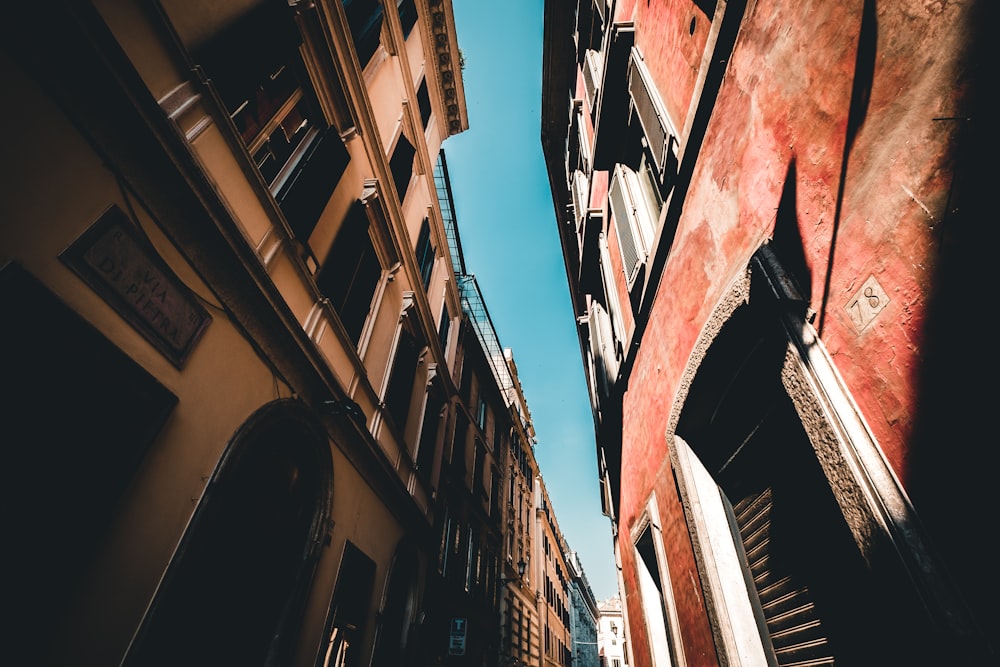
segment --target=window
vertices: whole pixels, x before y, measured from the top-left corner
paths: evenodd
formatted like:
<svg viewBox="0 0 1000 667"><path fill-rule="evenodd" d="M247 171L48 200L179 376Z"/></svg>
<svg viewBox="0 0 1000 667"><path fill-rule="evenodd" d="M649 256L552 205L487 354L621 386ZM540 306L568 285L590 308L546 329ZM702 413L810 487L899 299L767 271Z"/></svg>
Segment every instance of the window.
<svg viewBox="0 0 1000 667"><path fill-rule="evenodd" d="M401 205L405 198L413 172L413 165L415 150L405 134L401 133L390 160L390 171Z"/></svg>
<svg viewBox="0 0 1000 667"><path fill-rule="evenodd" d="M498 416L494 416L493 427L494 425L492 443L493 452L499 455L501 448L502 436L503 430L501 421Z"/></svg>
<svg viewBox="0 0 1000 667"><path fill-rule="evenodd" d="M482 393L480 393L477 402L477 410L476 421L481 431L485 432L487 424L487 405Z"/></svg>
<svg viewBox="0 0 1000 667"><path fill-rule="evenodd" d="M629 94L632 102L633 112L642 130L646 144L649 149L657 171L657 181L660 181L671 164L678 134L667 112L638 50L633 46L629 67L628 78Z"/></svg>
<svg viewBox="0 0 1000 667"><path fill-rule="evenodd" d="M501 476L498 468L494 468L493 467L491 477L490 505L491 509L490 512L491 516L500 519L500 492Z"/></svg>
<svg viewBox="0 0 1000 667"><path fill-rule="evenodd" d="M452 520L448 513L448 509L445 505L441 528L441 541L439 546L438 569L441 574L447 576L447 570L448 556L450 549L450 541L452 530Z"/></svg>
<svg viewBox="0 0 1000 667"><path fill-rule="evenodd" d="M393 561L383 604L378 616L378 626L375 646L371 663L372 667L399 667L407 662L405 657L411 647L411 631L413 618L416 613L417 598L418 556L411 543L405 543L397 551Z"/></svg>
<svg viewBox="0 0 1000 667"><path fill-rule="evenodd" d="M618 376L619 360L615 338L610 315L598 301L591 301L588 319L588 325L595 377L600 399L605 400L610 397Z"/></svg>
<svg viewBox="0 0 1000 667"><path fill-rule="evenodd" d="M351 207L334 242L329 255L317 279L317 286L337 312L345 330L355 345L359 344L364 326L369 314L376 289L381 278L382 269L369 233L369 221L364 204L357 200Z"/></svg>
<svg viewBox="0 0 1000 667"><path fill-rule="evenodd" d="M384 399L385 407L395 426L399 435L402 436L406 426L409 411L412 401L414 385L420 352L423 346L405 325L401 329L389 382Z"/></svg>
<svg viewBox="0 0 1000 667"><path fill-rule="evenodd" d="M435 258L435 249L432 243L429 220L426 216L422 222L415 249L416 257L425 290L429 289L430 281L433 269Z"/></svg>
<svg viewBox="0 0 1000 667"><path fill-rule="evenodd" d="M576 30L578 37L578 47L577 60L581 62L587 49L600 49L603 36L604 26L603 10L601 6L604 0L580 0L576 8Z"/></svg>
<svg viewBox="0 0 1000 667"><path fill-rule="evenodd" d="M485 449L482 442L477 438L475 441L475 450L474 473L472 490L475 494L485 496L484 475L485 453Z"/></svg>
<svg viewBox="0 0 1000 667"><path fill-rule="evenodd" d="M434 453L436 448L444 404L444 400L439 390L432 386L428 391L423 422L416 458L416 464L419 472L429 479L431 474L434 461Z"/></svg>
<svg viewBox="0 0 1000 667"><path fill-rule="evenodd" d="M380 35L383 19L383 6L378 0L344 0L343 4L354 43L361 67L364 68L371 59L380 44Z"/></svg>
<svg viewBox="0 0 1000 667"><path fill-rule="evenodd" d="M450 315L447 308L447 304L443 304L439 325L439 338L441 346L443 352L447 355L448 343L448 337L450 329Z"/></svg>
<svg viewBox="0 0 1000 667"><path fill-rule="evenodd" d="M403 36L407 38L416 22L418 15L414 0L397 0L397 7L401 24Z"/></svg>
<svg viewBox="0 0 1000 667"><path fill-rule="evenodd" d="M453 442L451 462L457 471L464 475L466 462L465 457L465 448L469 422L463 410L459 409L456 413L456 421Z"/></svg>
<svg viewBox="0 0 1000 667"><path fill-rule="evenodd" d="M295 236L306 243L349 162L349 153L337 133L329 129L317 103L299 52L301 37L288 8L281 3L264 3L213 38L194 55L212 80L257 168L288 221Z"/></svg>
<svg viewBox="0 0 1000 667"><path fill-rule="evenodd" d="M429 122L432 111L431 103L428 92L427 82L425 77L418 88L416 93L418 105L423 127L426 129Z"/></svg>
<svg viewBox="0 0 1000 667"><path fill-rule="evenodd" d="M656 220L652 215L653 212L639 176L634 170L622 164L617 164L614 170L609 188L609 207L614 223L628 288L632 288L648 257ZM659 209L655 210L658 218Z"/></svg>
<svg viewBox="0 0 1000 667"><path fill-rule="evenodd" d="M639 537L634 544L639 582L640 596L651 648L654 666L661 667L684 663L679 634L679 623L673 599L673 593L665 559L662 553L662 535L655 521L655 499L650 501L644 520L646 525L639 531Z"/></svg>
<svg viewBox="0 0 1000 667"><path fill-rule="evenodd" d="M475 539L474 531L470 525L467 535L468 540L467 545L466 562L464 588L467 592L471 589L474 566L474 557L478 555L477 547Z"/></svg>
<svg viewBox="0 0 1000 667"><path fill-rule="evenodd" d="M290 167L288 178L282 181L279 188L272 191L294 234L300 241L307 242L343 173L350 159L346 146L335 131L327 130L316 135L309 145L303 147L298 162ZM274 144L273 138L267 143Z"/></svg>
<svg viewBox="0 0 1000 667"><path fill-rule="evenodd" d="M345 545L325 634L327 642L323 655L322 667L359 667L362 663L361 651L374 584L375 562L349 541Z"/></svg>

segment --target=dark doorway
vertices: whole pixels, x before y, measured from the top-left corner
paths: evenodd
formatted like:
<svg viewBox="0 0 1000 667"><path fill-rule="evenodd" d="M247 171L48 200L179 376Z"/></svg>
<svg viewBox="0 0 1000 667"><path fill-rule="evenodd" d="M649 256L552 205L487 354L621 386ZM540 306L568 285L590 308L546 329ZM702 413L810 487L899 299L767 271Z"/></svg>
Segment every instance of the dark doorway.
<svg viewBox="0 0 1000 667"><path fill-rule="evenodd" d="M0 271L0 300L5 318L0 331L0 440L3 444L3 524L5 533L4 604L8 611L2 635L5 653L12 664L45 664L40 653L65 631L62 625L81 581L93 561L127 489L153 441L176 404L176 397L140 366L18 264L10 263Z"/></svg>
<svg viewBox="0 0 1000 667"><path fill-rule="evenodd" d="M734 522L748 575L748 594L766 628L763 644L772 648L775 664L852 665L927 664L926 626L914 590L902 583L900 563L874 563L861 552L781 376L790 344L771 301L762 293L750 305L739 307L719 332L698 370L677 427L677 434L687 441L718 484L733 508ZM844 467L843 462L830 461L830 467Z"/></svg>
<svg viewBox="0 0 1000 667"><path fill-rule="evenodd" d="M400 667L411 664L410 653L410 632L417 601L417 555L414 549L404 546L398 549L392 567L380 617L380 625L372 663L373 667Z"/></svg>
<svg viewBox="0 0 1000 667"><path fill-rule="evenodd" d="M162 587L127 664L148 666L205 665L256 665L285 664L296 633L299 609L310 578L313 552L329 504L329 452L326 436L298 414L291 401L282 401L262 410L236 439L202 501L201 506Z"/></svg>

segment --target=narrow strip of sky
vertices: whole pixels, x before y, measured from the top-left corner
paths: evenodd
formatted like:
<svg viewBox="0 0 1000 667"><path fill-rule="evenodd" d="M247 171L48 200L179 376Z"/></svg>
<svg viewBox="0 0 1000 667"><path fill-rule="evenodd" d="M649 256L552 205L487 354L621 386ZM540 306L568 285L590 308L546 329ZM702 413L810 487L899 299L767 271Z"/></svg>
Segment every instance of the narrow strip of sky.
<svg viewBox="0 0 1000 667"><path fill-rule="evenodd" d="M578 552L594 594L600 600L618 594L609 519L601 515L593 423L553 207L540 144L541 54L543 27L543 0L520 0L498 3L475 0L453 0L459 43L464 59L463 77L471 129L444 142L452 184L458 224L468 271L475 274L502 346L511 347L537 433L536 455L561 529L571 549Z"/></svg>

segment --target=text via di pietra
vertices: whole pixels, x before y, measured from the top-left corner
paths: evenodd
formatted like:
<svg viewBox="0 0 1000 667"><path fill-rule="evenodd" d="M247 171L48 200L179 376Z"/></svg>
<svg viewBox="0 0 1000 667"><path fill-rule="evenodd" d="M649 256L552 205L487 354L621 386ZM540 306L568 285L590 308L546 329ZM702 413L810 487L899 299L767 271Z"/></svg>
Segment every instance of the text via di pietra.
<svg viewBox="0 0 1000 667"><path fill-rule="evenodd" d="M66 254L65 260L124 317L176 364L181 363L210 320L209 316L149 246L139 241L136 232L118 208L112 208Z"/></svg>

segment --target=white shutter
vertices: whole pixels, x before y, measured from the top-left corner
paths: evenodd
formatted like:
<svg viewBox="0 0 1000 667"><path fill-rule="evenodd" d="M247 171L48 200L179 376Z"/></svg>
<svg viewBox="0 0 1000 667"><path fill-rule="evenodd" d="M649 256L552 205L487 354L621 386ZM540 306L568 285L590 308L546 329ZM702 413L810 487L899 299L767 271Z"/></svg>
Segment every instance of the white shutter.
<svg viewBox="0 0 1000 667"><path fill-rule="evenodd" d="M575 211L576 227L578 232L587 215L589 207L589 180L584 172L580 170L574 170L571 186L573 204Z"/></svg>
<svg viewBox="0 0 1000 667"><path fill-rule="evenodd" d="M629 181L634 181L635 174L618 163L612 176L609 188L609 205L614 221L618 239L618 246L621 253L624 271L628 288L631 289L640 269L647 260L648 250L643 234L643 226L648 224L647 220L639 221L638 216L649 217L645 205L641 209L636 206L636 185Z"/></svg>
<svg viewBox="0 0 1000 667"><path fill-rule="evenodd" d="M589 110L593 110L597 100L601 85L603 62L603 57L600 51L588 49L585 53L582 69L583 79L588 101Z"/></svg>
<svg viewBox="0 0 1000 667"><path fill-rule="evenodd" d="M658 92L638 51L633 46L629 63L628 80L629 92L633 107L642 127L659 173L663 174L668 158L667 152L671 149L671 140L676 141L677 132L669 117Z"/></svg>
<svg viewBox="0 0 1000 667"><path fill-rule="evenodd" d="M608 313L599 302L592 300L589 315L589 328L591 348L595 367L595 374L601 399L609 397L616 381L619 368L619 364L611 321Z"/></svg>

